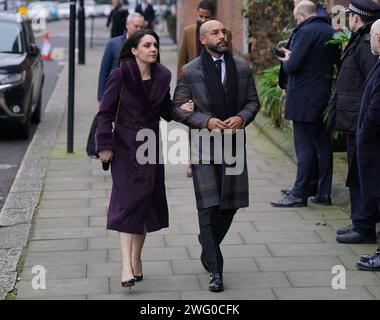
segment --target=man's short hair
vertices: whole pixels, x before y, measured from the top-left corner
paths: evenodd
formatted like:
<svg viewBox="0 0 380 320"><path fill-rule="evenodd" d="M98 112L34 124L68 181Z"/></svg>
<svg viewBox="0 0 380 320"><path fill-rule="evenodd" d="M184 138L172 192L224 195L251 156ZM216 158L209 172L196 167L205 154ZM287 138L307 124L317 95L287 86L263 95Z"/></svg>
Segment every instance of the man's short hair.
<svg viewBox="0 0 380 320"><path fill-rule="evenodd" d="M311 1L309 0L303 0L296 6L295 11L297 14L301 12L307 15L307 16L316 15L317 11L316 5Z"/></svg>
<svg viewBox="0 0 380 320"><path fill-rule="evenodd" d="M134 13L129 14L127 20L128 24L129 23L135 18L140 18L144 19L144 18L141 14L137 12L132 12Z"/></svg>
<svg viewBox="0 0 380 320"><path fill-rule="evenodd" d="M208 0L203 0L199 3L198 8L198 10L201 9L205 10L210 11L213 16L215 16L216 12L216 7L214 3L212 1Z"/></svg>

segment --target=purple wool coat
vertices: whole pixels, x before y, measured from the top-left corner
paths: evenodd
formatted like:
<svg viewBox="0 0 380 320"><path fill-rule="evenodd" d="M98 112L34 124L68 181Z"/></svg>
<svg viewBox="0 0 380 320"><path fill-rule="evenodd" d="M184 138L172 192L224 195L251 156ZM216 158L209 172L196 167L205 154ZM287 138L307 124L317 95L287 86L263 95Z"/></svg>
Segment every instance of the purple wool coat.
<svg viewBox="0 0 380 320"><path fill-rule="evenodd" d="M170 95L171 72L165 67L157 63L152 65L151 76L151 82L148 90L142 80L137 63L134 59L126 59L110 75L98 114L98 126L96 132L97 151L112 150L114 154L111 169L113 184L108 212L107 229L132 234L144 234L145 225L147 232L153 232L169 226L167 199L166 195L164 165L156 164L150 164L140 165L136 159L136 151L144 142L135 141L139 129L151 129L155 132L157 151L161 142L159 136L159 129L160 117L171 122L170 113L172 106ZM114 133L112 133L112 124L115 120L121 93L122 93L119 111L116 121Z"/></svg>

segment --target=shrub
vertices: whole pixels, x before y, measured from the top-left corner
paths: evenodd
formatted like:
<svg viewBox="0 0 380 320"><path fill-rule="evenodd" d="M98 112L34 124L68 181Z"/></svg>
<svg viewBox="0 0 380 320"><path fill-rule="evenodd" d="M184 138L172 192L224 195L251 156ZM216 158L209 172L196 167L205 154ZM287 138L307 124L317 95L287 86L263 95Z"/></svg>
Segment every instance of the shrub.
<svg viewBox="0 0 380 320"><path fill-rule="evenodd" d="M280 65L264 70L259 77L258 84L258 91L260 99L262 106L261 112L270 118L275 126L282 128L284 127L284 123L282 114L284 99L282 93L282 91L278 85L278 78L280 69Z"/></svg>
<svg viewBox="0 0 380 320"><path fill-rule="evenodd" d="M168 15L166 19L167 23L168 31L170 36L174 42L175 43L177 43L177 17L172 15Z"/></svg>

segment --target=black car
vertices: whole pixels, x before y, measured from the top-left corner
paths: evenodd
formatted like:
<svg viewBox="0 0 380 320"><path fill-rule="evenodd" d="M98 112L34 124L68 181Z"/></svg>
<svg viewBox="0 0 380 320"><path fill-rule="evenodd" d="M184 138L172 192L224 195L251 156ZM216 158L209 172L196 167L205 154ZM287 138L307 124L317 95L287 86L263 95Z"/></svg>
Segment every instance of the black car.
<svg viewBox="0 0 380 320"><path fill-rule="evenodd" d="M0 13L0 32L1 36L0 47L0 125L7 123L17 127L17 135L24 139L29 139L31 123L39 123L41 118L41 105L42 91L44 79L43 62L41 57L40 50L36 45L30 21L26 19L20 14Z"/></svg>

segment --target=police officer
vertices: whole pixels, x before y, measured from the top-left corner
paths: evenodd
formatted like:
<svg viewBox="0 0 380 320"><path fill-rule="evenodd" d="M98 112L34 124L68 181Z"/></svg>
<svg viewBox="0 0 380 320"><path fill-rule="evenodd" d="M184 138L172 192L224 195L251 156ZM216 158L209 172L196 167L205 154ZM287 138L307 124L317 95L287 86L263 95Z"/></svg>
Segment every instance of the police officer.
<svg viewBox="0 0 380 320"><path fill-rule="evenodd" d="M344 51L340 64L335 90L332 97L330 120L329 126L346 134L347 140L347 151L348 163L351 163L355 150L355 134L357 127L360 108L360 104L366 78L377 61L378 57L372 54L370 42L370 32L372 24L376 19L380 12L380 6L371 0L351 0L348 8L349 16L349 25L352 35L350 40ZM341 243L364 243L373 242L373 236L369 237L362 231L362 225L364 205L361 193L360 188L350 187L351 212L352 224L347 227L337 230L337 241Z"/></svg>

